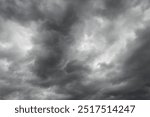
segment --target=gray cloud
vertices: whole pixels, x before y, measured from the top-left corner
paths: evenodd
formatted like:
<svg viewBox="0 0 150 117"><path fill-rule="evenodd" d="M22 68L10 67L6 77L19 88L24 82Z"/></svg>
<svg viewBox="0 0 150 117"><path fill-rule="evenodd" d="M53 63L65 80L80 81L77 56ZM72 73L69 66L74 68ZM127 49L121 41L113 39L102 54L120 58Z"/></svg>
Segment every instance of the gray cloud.
<svg viewBox="0 0 150 117"><path fill-rule="evenodd" d="M0 3L0 70L0 99L149 99L149 63L149 34L150 28L147 26L150 19L148 13L149 9L149 1L147 0L140 1L136 0L128 1L130 0L75 0L32 0L28 1L22 0L1 0Z"/></svg>
<svg viewBox="0 0 150 117"><path fill-rule="evenodd" d="M138 45L134 51L133 50L132 54L125 63L124 68L124 75L123 73L124 79L122 80L127 80L129 83L130 91L125 91L125 95L124 93L120 98L131 99L149 99L149 82L150 84L149 75L149 69L150 69L148 65L150 61L149 60L149 49L150 51L149 45L150 41L149 40L149 33L150 29L149 26L144 29L137 31L137 42L133 44L137 44Z"/></svg>

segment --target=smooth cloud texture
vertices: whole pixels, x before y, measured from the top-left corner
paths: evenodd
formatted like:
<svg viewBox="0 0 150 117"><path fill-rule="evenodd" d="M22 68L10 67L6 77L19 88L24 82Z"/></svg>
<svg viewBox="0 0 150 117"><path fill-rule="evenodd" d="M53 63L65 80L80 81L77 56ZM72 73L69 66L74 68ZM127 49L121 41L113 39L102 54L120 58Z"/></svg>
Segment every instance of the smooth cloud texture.
<svg viewBox="0 0 150 117"><path fill-rule="evenodd" d="M0 99L149 99L150 92L149 71L149 37L150 30L149 26L150 14L149 16L150 7L149 0L145 0L141 1L137 0L41 0L32 0L28 1L24 0L1 0L0 3Z"/></svg>

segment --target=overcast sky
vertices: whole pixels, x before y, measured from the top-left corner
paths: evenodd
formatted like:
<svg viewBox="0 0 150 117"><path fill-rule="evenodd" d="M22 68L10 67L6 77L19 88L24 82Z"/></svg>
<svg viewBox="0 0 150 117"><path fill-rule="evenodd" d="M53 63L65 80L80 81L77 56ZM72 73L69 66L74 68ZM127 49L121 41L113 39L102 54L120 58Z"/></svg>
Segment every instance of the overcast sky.
<svg viewBox="0 0 150 117"><path fill-rule="evenodd" d="M123 99L150 99L150 0L0 0L0 99L47 99L45 100L54 99Z"/></svg>

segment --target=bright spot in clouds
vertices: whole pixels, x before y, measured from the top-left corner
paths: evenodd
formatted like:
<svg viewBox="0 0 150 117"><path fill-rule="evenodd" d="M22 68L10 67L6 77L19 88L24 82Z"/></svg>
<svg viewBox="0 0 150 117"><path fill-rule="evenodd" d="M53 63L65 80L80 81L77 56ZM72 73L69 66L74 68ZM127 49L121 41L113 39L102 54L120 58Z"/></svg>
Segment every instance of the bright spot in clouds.
<svg viewBox="0 0 150 117"><path fill-rule="evenodd" d="M0 48L4 50L8 50L12 48L15 48L14 52L15 51L20 51L20 54L25 55L31 50L33 46L31 41L34 34L34 32L32 28L32 27L22 25L16 22L12 21L7 20L9 21L5 22L5 27L2 27L3 32L1 32L2 34L1 33L2 40L0 40ZM3 33L4 32L6 33Z"/></svg>
<svg viewBox="0 0 150 117"><path fill-rule="evenodd" d="M22 51L22 54L26 54L28 51L32 49L32 44L31 40L34 33L30 27L25 27L19 24L12 22L10 22L10 29L12 34L11 37L12 43L16 46Z"/></svg>

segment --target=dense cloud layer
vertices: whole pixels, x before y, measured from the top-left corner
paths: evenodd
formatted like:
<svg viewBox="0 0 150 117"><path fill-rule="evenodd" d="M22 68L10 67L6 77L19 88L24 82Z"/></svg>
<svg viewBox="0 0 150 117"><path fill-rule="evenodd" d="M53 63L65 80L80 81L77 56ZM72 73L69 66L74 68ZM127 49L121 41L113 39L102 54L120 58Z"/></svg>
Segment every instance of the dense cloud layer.
<svg viewBox="0 0 150 117"><path fill-rule="evenodd" d="M150 47L150 24L150 5L149 0L68 0L1 0L0 3L0 99L149 99L150 95L149 64L150 57L149 53Z"/></svg>

